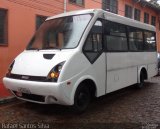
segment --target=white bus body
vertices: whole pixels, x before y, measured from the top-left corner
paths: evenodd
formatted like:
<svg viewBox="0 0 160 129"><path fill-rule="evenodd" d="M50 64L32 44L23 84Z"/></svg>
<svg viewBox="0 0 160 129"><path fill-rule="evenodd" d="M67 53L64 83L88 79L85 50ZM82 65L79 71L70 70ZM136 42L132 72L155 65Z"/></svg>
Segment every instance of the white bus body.
<svg viewBox="0 0 160 129"><path fill-rule="evenodd" d="M127 18L98 9L89 9L91 10L86 10L70 12L51 17L49 17L36 33L29 44L26 50L17 57L10 66L7 74L3 79L5 86L18 98L23 100L37 103L48 104L52 103L66 105L73 105L80 111L86 108L92 95L98 97L114 91L115 91L133 84L137 84L141 88L144 80L154 76L157 74L157 60L155 31L156 33L155 27Z"/></svg>

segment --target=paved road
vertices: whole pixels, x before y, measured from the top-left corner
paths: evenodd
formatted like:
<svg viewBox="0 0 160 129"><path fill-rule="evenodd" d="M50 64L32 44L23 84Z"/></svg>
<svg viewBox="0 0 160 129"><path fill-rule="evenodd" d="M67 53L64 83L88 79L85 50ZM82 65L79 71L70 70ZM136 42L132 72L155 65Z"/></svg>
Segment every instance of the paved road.
<svg viewBox="0 0 160 129"><path fill-rule="evenodd" d="M74 114L70 108L61 106L53 105L44 105L36 104L20 101L18 101L3 105L0 105L0 124L1 122L0 128L4 128L14 126L14 124L20 128L47 128L51 127L59 129L60 128L70 129L72 128L81 129L85 128L98 129L114 128L115 129L133 128L140 129L156 129L160 128L160 77L154 77L147 82L145 87L141 90L137 90L133 87L129 87L113 93L107 95L99 98L92 102L86 112L80 115ZM5 124L8 123L9 125Z"/></svg>

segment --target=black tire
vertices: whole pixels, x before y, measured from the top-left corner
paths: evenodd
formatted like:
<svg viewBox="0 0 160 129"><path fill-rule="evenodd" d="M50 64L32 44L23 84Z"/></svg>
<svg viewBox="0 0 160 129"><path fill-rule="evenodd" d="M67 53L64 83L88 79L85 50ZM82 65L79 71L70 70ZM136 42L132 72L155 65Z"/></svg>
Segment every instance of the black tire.
<svg viewBox="0 0 160 129"><path fill-rule="evenodd" d="M91 100L91 93L89 89L86 85L82 84L81 84L77 89L75 93L74 102L73 108L76 114L77 113L83 113L87 108Z"/></svg>
<svg viewBox="0 0 160 129"><path fill-rule="evenodd" d="M138 83L136 84L136 88L141 89L144 87L144 82L145 84L144 79L145 81L145 77L142 71L140 74L140 83Z"/></svg>

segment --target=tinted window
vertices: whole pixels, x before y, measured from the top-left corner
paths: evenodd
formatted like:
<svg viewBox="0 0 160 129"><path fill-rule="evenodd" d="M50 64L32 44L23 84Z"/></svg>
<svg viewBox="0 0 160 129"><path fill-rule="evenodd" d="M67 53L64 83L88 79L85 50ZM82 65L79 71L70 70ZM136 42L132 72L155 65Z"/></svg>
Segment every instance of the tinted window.
<svg viewBox="0 0 160 129"><path fill-rule="evenodd" d="M94 25L92 28L86 41L83 49L84 53L89 60L90 62L94 62L95 59L99 56L102 51L102 22L98 20Z"/></svg>
<svg viewBox="0 0 160 129"><path fill-rule="evenodd" d="M126 32L126 27L124 25L108 21L105 24L105 33L104 31L105 46L106 46L108 51L127 51L128 49L127 41Z"/></svg>
<svg viewBox="0 0 160 129"><path fill-rule="evenodd" d="M156 49L156 42L155 33L153 32L149 32L145 31L144 33L144 37L145 45L144 49L148 51L155 51Z"/></svg>
<svg viewBox="0 0 160 129"><path fill-rule="evenodd" d="M129 42L129 47L131 51L142 51L143 49L143 31L140 29L139 29L132 27L128 27Z"/></svg>

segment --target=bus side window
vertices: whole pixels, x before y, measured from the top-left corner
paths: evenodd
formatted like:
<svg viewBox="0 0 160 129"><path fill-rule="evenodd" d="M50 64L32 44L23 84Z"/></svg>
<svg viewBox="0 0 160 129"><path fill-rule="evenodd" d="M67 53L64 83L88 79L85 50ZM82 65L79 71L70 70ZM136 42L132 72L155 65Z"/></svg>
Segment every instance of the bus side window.
<svg viewBox="0 0 160 129"><path fill-rule="evenodd" d="M144 40L145 44L144 47L145 51L156 51L156 40L155 35L157 35L153 32L145 31L144 34Z"/></svg>
<svg viewBox="0 0 160 129"><path fill-rule="evenodd" d="M104 27L105 25L104 32L104 40L105 46L107 49L107 51L112 52L123 51L127 51L128 49L127 38L126 33L126 29L125 25L124 25L117 23L109 21L106 21Z"/></svg>
<svg viewBox="0 0 160 129"><path fill-rule="evenodd" d="M143 30L133 27L128 27L128 31L129 41L129 47L131 51L143 51L144 44L143 43Z"/></svg>
<svg viewBox="0 0 160 129"><path fill-rule="evenodd" d="M93 26L90 32L83 48L84 53L89 60L90 62L94 62L95 60L99 55L102 51L102 23L99 19Z"/></svg>

